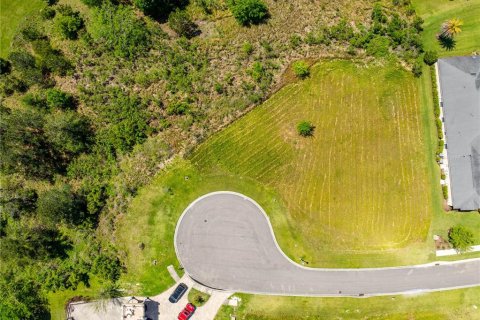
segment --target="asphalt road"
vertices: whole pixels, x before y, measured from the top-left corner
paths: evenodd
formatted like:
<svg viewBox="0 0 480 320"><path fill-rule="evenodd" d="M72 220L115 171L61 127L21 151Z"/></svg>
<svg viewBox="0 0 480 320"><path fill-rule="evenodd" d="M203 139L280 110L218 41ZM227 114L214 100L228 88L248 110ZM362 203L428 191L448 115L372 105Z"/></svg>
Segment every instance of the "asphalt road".
<svg viewBox="0 0 480 320"><path fill-rule="evenodd" d="M262 208L252 200L240 194L226 193L221 192L209 194L196 200L186 209L178 223L175 235L175 247L179 260L192 279L208 287L238 292L281 295L318 296L361 296L382 295L442 290L480 285L480 258L451 263L443 262L436 264L388 268L354 269L331 269L307 268L297 264L284 255L276 242L270 223Z"/></svg>

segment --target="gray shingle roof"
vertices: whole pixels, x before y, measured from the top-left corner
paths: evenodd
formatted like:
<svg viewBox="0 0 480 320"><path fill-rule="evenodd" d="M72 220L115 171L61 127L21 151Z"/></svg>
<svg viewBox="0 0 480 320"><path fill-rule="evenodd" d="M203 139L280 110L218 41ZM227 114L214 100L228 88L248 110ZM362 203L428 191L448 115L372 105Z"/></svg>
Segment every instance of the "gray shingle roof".
<svg viewBox="0 0 480 320"><path fill-rule="evenodd" d="M440 89L442 100L445 125L447 149L450 176L452 204L455 209L466 210L474 210L480 208L480 57L470 56L466 57L455 57L439 59L438 64L440 84Z"/></svg>

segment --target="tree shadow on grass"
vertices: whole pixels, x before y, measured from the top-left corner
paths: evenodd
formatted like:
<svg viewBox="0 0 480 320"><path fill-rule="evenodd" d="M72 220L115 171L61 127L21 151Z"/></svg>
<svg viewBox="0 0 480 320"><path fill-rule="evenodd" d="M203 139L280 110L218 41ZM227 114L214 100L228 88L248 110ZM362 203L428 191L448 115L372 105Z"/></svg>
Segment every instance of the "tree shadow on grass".
<svg viewBox="0 0 480 320"><path fill-rule="evenodd" d="M443 35L438 35L437 38L440 45L443 49L449 50L449 51L454 49L456 44L456 41L451 37L450 37Z"/></svg>

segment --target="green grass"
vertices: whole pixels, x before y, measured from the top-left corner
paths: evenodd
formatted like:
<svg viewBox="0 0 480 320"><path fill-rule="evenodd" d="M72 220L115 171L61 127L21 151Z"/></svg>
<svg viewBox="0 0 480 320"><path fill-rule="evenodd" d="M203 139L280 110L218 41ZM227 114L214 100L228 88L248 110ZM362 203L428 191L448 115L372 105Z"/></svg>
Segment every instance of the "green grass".
<svg viewBox="0 0 480 320"><path fill-rule="evenodd" d="M23 20L30 14L37 11L38 12L41 8L45 6L44 2L41 0L30 0L26 1L10 0L0 0L0 57L5 58L10 51L11 43L15 34L18 32L18 28Z"/></svg>
<svg viewBox="0 0 480 320"><path fill-rule="evenodd" d="M76 290L66 290L48 293L47 296L52 320L62 320L66 319L65 304L66 306L67 301L74 297L80 297L93 298L97 297L101 286L100 282L94 277L90 279L90 286L86 287L84 284L80 284Z"/></svg>
<svg viewBox="0 0 480 320"><path fill-rule="evenodd" d="M378 66L358 64L350 61L328 61L313 66L310 79L283 88L268 101L201 145L190 159L205 175L226 174L254 180L275 190L280 196L287 209L286 214L288 227L275 224L275 217L280 213L270 212L276 232L286 227L297 236L293 239L277 236L281 246L288 255L298 262L301 256L313 266L358 266L407 262L401 256L408 260L401 248L411 244L423 243L428 231L432 210L430 190L432 186L428 175L420 100L415 81L408 72L400 70L397 65ZM295 126L302 120L307 120L316 127L314 136L310 138L299 137ZM380 261L370 259L382 252ZM427 249L418 247L419 251Z"/></svg>
<svg viewBox="0 0 480 320"><path fill-rule="evenodd" d="M199 291L193 288L192 288L189 293L188 296L188 301L193 304L197 307L201 307L202 306L207 302L210 297L210 295L206 293Z"/></svg>
<svg viewBox="0 0 480 320"><path fill-rule="evenodd" d="M480 287L473 288L407 296L383 297L375 297L363 299L347 298L314 298L292 297L275 297L269 296L237 295L243 300L236 310L228 306L223 306L217 315L215 320L230 320L230 315L236 314L238 320L269 320L280 319L284 320L317 319L377 319L402 320L406 319L415 320L441 320L445 319L466 320L480 320Z"/></svg>
<svg viewBox="0 0 480 320"><path fill-rule="evenodd" d="M480 28L478 27L480 23L480 0L414 0L413 3L418 13L425 21L424 25L423 40L426 50L436 50L443 56L468 55L475 51L480 51ZM460 18L464 23L462 28L462 32L455 37L456 43L454 50L446 50L440 47L436 37L442 23L451 18Z"/></svg>

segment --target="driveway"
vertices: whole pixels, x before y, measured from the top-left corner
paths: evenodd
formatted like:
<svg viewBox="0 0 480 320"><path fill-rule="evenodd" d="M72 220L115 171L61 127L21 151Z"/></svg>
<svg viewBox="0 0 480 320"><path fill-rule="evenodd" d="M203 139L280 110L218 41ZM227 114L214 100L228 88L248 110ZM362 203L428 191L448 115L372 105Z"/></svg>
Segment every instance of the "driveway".
<svg viewBox="0 0 480 320"><path fill-rule="evenodd" d="M455 262L444 262L404 267L360 269L323 269L307 268L297 264L288 258L281 250L276 241L268 218L263 210L255 201L240 194L228 192L217 192L203 196L192 203L184 212L177 225L175 236L175 247L179 260L191 278L207 287L235 292L281 295L316 296L360 296L383 295L443 290L480 285L480 258Z"/></svg>

